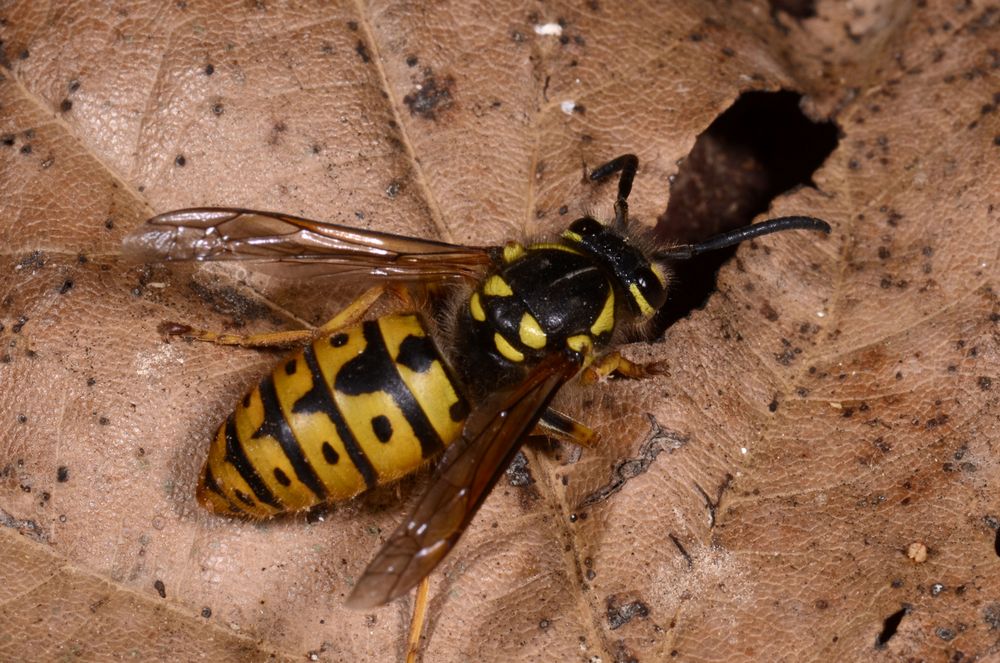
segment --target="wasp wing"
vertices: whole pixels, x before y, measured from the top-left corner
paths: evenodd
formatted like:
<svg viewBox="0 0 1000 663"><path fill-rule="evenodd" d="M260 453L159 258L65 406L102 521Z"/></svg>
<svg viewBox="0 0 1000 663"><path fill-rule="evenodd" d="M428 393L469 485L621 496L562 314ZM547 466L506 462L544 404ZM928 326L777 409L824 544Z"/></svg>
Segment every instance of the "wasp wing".
<svg viewBox="0 0 1000 663"><path fill-rule="evenodd" d="M302 278L318 276L346 276L398 280L432 281L459 278L477 279L492 261L490 247L469 247L316 221L284 214L235 208L193 208L173 211L154 217L127 236L122 243L126 255L142 261L215 261L226 260L255 261L259 270L279 276Z"/></svg>
<svg viewBox="0 0 1000 663"><path fill-rule="evenodd" d="M404 522L398 527L368 567L348 598L347 605L354 608L376 607L403 595L426 577L452 548L492 488L504 472L523 439L532 429L560 387L576 373L580 362L567 354L560 353L543 361L518 385L494 394L473 411L466 423L462 436L445 450L436 469L431 485Z"/></svg>

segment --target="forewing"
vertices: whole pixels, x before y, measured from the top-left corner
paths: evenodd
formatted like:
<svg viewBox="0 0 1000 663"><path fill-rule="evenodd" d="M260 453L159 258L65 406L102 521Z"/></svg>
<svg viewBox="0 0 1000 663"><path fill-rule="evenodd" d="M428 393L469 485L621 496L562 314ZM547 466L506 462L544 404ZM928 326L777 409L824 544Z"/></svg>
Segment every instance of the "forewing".
<svg viewBox="0 0 1000 663"><path fill-rule="evenodd" d="M193 208L168 212L152 218L125 238L123 248L126 255L140 261L214 261L227 260L254 261L256 269L275 275L296 278L323 276L371 277L380 279L433 281L460 278L477 279L491 262L490 247L469 247L316 221L278 213L231 208Z"/></svg>
<svg viewBox="0 0 1000 663"><path fill-rule="evenodd" d="M365 608L378 606L405 594L431 572L455 544L488 493L504 472L522 440L532 429L559 388L576 373L579 364L567 355L557 354L544 361L519 385L491 396L470 415L460 438L446 449L436 469L433 481L406 520L400 525L367 568L347 602L350 607Z"/></svg>

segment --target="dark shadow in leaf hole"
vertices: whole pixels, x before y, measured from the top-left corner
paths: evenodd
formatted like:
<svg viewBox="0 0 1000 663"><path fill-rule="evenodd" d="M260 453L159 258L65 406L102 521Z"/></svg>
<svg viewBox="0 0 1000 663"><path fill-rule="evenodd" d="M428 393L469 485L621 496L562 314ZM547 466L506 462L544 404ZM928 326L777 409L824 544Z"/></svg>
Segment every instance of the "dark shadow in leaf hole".
<svg viewBox="0 0 1000 663"><path fill-rule="evenodd" d="M671 183L668 207L657 223L656 232L661 241L676 243L695 242L751 223L755 216L766 211L776 197L799 186L814 186L812 175L837 146L839 128L832 121L813 123L800 109L801 94L785 90L776 92L746 92L701 134ZM720 266L735 254L734 247L713 252L673 265L674 274L669 299L656 318L656 331L660 332L695 309L702 308L716 287L716 274Z"/></svg>
<svg viewBox="0 0 1000 663"><path fill-rule="evenodd" d="M783 12L796 19L803 20L817 16L815 0L770 0L769 3L771 16L776 16L779 12Z"/></svg>
<svg viewBox="0 0 1000 663"><path fill-rule="evenodd" d="M890 615L883 621L883 628L880 634L876 637L875 646L878 649L884 648L887 643L895 634L903 618L910 610L910 606L904 604L901 609Z"/></svg>

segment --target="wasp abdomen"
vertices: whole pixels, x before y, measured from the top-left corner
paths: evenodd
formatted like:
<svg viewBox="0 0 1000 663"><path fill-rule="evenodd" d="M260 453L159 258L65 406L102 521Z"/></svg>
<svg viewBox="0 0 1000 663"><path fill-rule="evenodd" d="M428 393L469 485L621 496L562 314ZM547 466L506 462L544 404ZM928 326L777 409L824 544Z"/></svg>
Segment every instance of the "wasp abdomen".
<svg viewBox="0 0 1000 663"><path fill-rule="evenodd" d="M417 468L457 438L470 409L447 364L419 316L405 313L368 321L314 341L303 350L281 362L261 383L248 393L220 427L212 443L198 487L198 500L209 510L260 517L307 508L326 501L344 500L370 487L395 480Z"/></svg>

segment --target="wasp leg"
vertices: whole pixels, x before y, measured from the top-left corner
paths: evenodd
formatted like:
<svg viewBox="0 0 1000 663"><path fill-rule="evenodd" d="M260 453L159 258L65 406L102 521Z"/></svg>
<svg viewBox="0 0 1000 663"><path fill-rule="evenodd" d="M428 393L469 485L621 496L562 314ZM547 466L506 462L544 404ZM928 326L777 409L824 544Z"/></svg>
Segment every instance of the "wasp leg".
<svg viewBox="0 0 1000 663"><path fill-rule="evenodd" d="M412 301L409 296L408 291L401 287L382 284L371 288L363 293L343 310L333 318L315 331L314 336L320 336L329 335L344 328L358 323L379 299L384 294L388 291L395 295L408 310L412 307Z"/></svg>
<svg viewBox="0 0 1000 663"><path fill-rule="evenodd" d="M643 364L633 362L623 357L617 352L612 352L597 360L583 371L580 377L581 383L587 385L596 383L600 379L615 374L625 378L640 379L655 375L669 375L665 365L659 362L654 362Z"/></svg>
<svg viewBox="0 0 1000 663"><path fill-rule="evenodd" d="M290 330L278 332L270 332L248 335L215 332L178 323L166 322L158 326L158 330L165 336L178 336L187 340L193 340L228 346L235 346L264 349L275 348L285 348L305 343L314 336L313 330Z"/></svg>
<svg viewBox="0 0 1000 663"><path fill-rule="evenodd" d="M419 651L423 628L426 617L426 611L428 603L429 589L429 577L425 576L418 585L415 598L414 609L409 632L407 655L406 659L407 663L415 663Z"/></svg>
<svg viewBox="0 0 1000 663"><path fill-rule="evenodd" d="M541 416L532 435L536 435L548 437L553 437L570 442L584 448L594 448L598 434L587 426L560 412L549 408Z"/></svg>
<svg viewBox="0 0 1000 663"><path fill-rule="evenodd" d="M332 334L338 330L358 322L385 292L388 287L380 285L366 291L324 325L316 329L289 330L245 335L229 333L222 333L196 328L181 324L166 322L159 326L160 332L168 336L180 336L186 339L212 343L220 345L262 349L284 348L303 344L318 336Z"/></svg>

